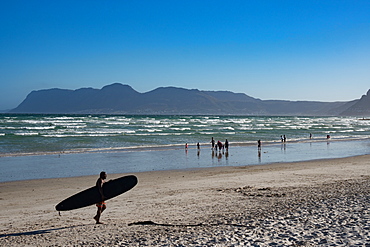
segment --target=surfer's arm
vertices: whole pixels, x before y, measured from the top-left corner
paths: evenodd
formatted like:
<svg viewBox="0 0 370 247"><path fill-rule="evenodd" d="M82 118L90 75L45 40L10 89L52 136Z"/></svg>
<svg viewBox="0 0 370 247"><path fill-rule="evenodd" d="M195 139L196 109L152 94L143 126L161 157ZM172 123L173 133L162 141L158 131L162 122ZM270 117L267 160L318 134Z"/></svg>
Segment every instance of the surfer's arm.
<svg viewBox="0 0 370 247"><path fill-rule="evenodd" d="M103 182L100 178L97 183L97 185L100 195L101 193L102 201L104 201L105 197L103 191Z"/></svg>

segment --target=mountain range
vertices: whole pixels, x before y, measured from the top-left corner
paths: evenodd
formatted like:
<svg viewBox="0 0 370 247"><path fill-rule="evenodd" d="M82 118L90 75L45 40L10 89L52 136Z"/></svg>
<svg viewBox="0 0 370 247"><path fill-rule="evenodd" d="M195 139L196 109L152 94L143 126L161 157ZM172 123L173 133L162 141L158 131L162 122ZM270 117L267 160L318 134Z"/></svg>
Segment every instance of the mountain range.
<svg viewBox="0 0 370 247"><path fill-rule="evenodd" d="M243 93L235 93L227 91L203 91L196 89L188 89L173 87L161 87L148 92L142 93L136 91L131 86L118 83L105 86L101 89L83 88L75 90L59 89L58 88L34 91L31 92L21 104L9 113L17 113L90 114L150 114L215 115L244 115L317 116L336 116L340 115L353 116L370 116L370 90L359 99L347 102L290 101L280 100L263 100L251 97Z"/></svg>

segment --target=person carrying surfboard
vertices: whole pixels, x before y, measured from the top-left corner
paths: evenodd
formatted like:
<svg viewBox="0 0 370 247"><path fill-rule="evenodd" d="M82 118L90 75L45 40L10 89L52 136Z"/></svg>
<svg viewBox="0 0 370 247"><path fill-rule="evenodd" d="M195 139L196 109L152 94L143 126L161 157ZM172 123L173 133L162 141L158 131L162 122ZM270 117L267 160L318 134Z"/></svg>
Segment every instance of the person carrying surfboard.
<svg viewBox="0 0 370 247"><path fill-rule="evenodd" d="M105 197L103 193L103 185L107 176L107 175L103 170L100 174L100 176L97 181L96 183L96 187L97 187L101 196L101 202L100 202L96 204L97 208L97 213L95 217L93 218L96 220L96 224L102 224L104 223L100 222L100 217L103 212L106 208Z"/></svg>

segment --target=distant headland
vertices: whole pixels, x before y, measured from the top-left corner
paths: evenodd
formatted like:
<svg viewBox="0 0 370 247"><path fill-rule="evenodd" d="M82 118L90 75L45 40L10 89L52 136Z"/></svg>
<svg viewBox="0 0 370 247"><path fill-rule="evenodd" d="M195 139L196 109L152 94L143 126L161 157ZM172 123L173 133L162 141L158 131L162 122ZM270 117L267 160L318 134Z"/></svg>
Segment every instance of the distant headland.
<svg viewBox="0 0 370 247"><path fill-rule="evenodd" d="M147 114L176 115L236 115L279 116L356 116L365 117L370 116L370 90L359 99L346 102L291 101L279 100L263 100L251 97L243 93L236 93L228 91L203 91L196 89L188 89L173 87L161 87L145 93L139 93L130 86L117 83L105 86L101 89L83 88L75 90L59 89L58 88L32 91L20 105L14 109L10 110L9 113L59 114Z"/></svg>

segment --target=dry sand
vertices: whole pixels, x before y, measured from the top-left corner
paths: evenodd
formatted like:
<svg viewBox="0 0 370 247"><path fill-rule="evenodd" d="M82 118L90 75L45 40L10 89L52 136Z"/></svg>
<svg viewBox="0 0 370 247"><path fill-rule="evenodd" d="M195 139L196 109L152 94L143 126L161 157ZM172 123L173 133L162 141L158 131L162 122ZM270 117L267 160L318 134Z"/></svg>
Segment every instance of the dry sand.
<svg viewBox="0 0 370 247"><path fill-rule="evenodd" d="M224 167L184 171L169 171L136 173L140 183L129 192L107 201L107 209L102 216L103 225L94 224L95 206L64 212L59 216L53 207L61 200L94 184L98 176L9 182L0 183L0 246L244 246L370 246L370 155L348 158L242 167ZM108 174L108 180L124 174Z"/></svg>

